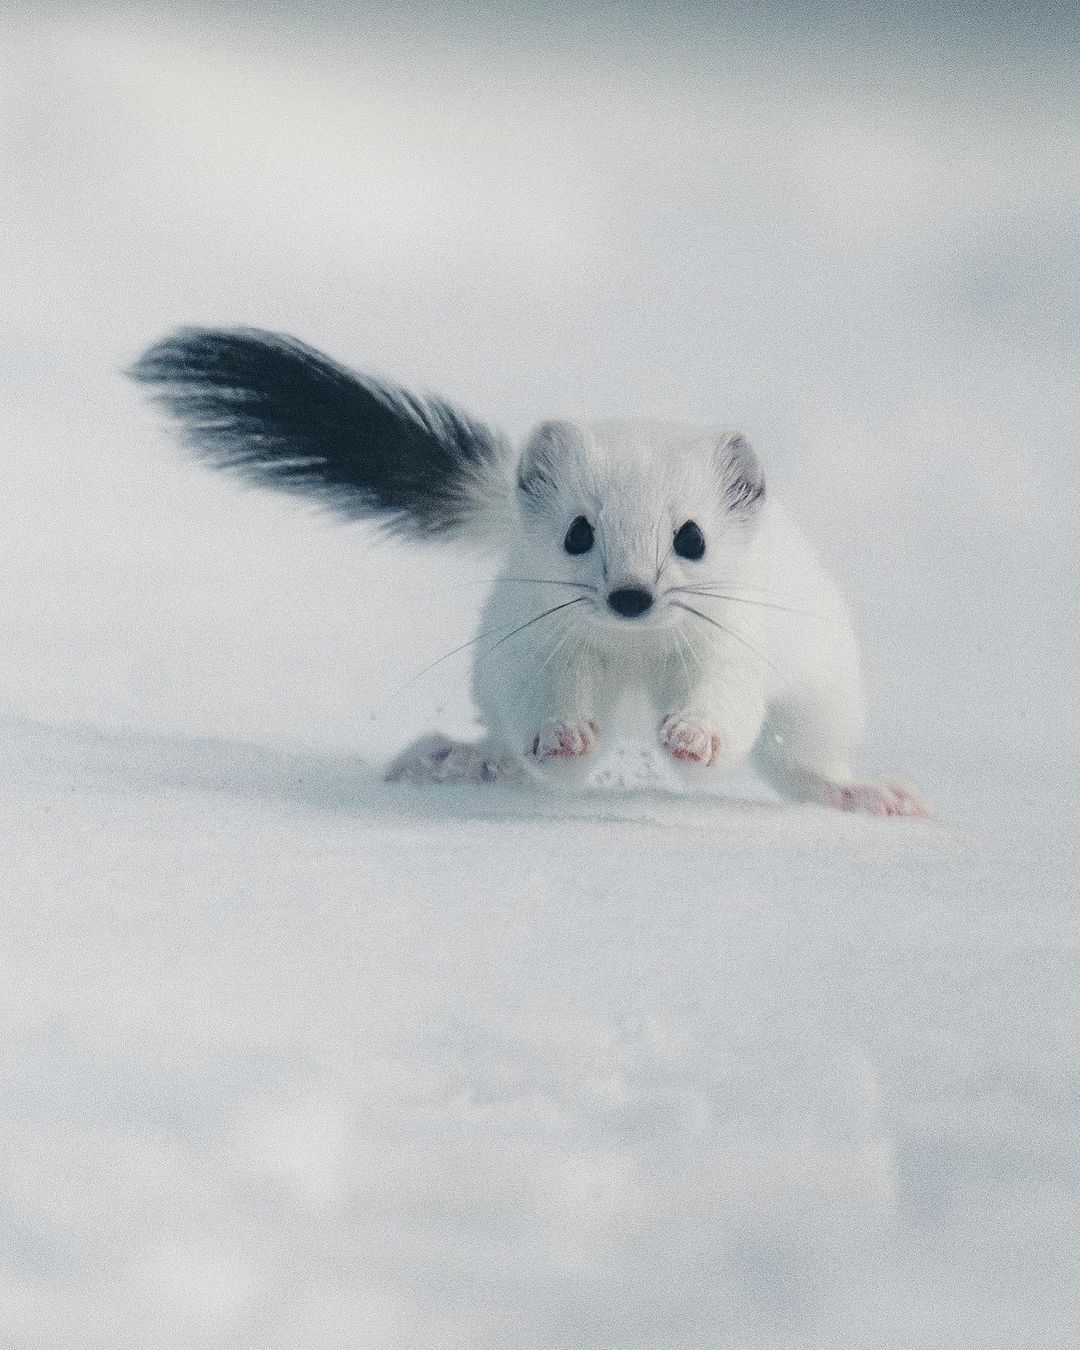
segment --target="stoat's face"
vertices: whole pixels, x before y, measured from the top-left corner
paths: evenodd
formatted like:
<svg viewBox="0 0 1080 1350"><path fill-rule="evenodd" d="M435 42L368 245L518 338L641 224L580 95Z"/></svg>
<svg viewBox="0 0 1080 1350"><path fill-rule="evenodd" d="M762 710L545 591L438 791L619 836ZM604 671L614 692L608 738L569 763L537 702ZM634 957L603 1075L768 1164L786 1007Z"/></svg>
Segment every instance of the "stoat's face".
<svg viewBox="0 0 1080 1350"><path fill-rule="evenodd" d="M699 608L707 591L725 587L749 542L765 490L757 456L741 432L700 430L645 422L579 424L549 421L535 430L523 453L518 480L530 565L543 577L580 592L574 612L592 623L622 630L659 628L688 620L689 607Z"/></svg>

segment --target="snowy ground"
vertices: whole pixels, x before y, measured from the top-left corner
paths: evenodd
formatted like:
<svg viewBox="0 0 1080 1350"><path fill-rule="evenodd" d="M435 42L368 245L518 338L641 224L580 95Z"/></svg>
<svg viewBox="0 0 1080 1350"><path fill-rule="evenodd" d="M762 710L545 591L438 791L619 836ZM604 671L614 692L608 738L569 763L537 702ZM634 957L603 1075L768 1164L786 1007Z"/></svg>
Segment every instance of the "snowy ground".
<svg viewBox="0 0 1080 1350"><path fill-rule="evenodd" d="M233 1346L313 1347L1072 1346L1078 1341L1080 1073L1072 826L1004 829L992 842L956 828L901 826L735 799L695 805L637 795L572 806L487 790L389 790L357 760L170 737L60 731L24 723L3 729L2 835L17 844L6 873L2 1001L9 1038L3 1079L6 1235L2 1343L20 1347Z"/></svg>
<svg viewBox="0 0 1080 1350"><path fill-rule="evenodd" d="M947 28L841 31L814 10L761 36L646 11L556 27L526 8L471 47L466 26L432 18L412 33L384 13L370 30L330 4L256 28L203 8L60 7L47 18L9 6L0 51L0 145L18 208L2 221L0 379L0 1347L30 1350L1062 1350L1080 1344L1080 929L1077 904L1078 568L1077 227L1080 191L1074 33L958 18ZM874 717L866 768L906 770L935 802L936 823L876 822L781 806L744 776L697 800L643 791L566 800L506 791L385 787L377 768L423 727L469 728L465 654L410 684L413 672L469 636L490 563L412 553L187 466L115 372L160 331L186 320L283 326L349 360L446 393L515 433L552 411L743 420L762 443L768 468L850 589L865 637Z"/></svg>

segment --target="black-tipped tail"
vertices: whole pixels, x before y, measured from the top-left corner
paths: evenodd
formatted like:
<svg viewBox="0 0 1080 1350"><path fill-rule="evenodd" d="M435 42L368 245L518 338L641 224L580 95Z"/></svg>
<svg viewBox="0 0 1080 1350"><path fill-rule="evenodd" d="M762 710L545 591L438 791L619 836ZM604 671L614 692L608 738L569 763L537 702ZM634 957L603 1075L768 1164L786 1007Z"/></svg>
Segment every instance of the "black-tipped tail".
<svg viewBox="0 0 1080 1350"><path fill-rule="evenodd" d="M134 379L156 390L157 396L182 425L186 442L204 459L219 468L236 471L255 483L314 496L349 517L377 517L394 530L428 537L473 532L475 518L490 510L491 486L500 479L507 448L499 436L440 401L424 401L353 372L292 337L254 329L223 330L187 328L150 347L129 372Z"/></svg>

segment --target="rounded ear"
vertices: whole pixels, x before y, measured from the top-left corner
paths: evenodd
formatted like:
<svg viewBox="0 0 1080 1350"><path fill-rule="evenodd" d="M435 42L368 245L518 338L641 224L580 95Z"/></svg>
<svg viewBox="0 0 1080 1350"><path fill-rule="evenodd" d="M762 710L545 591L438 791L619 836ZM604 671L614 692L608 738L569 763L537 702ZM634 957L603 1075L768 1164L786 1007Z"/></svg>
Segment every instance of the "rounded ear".
<svg viewBox="0 0 1080 1350"><path fill-rule="evenodd" d="M763 471L756 452L748 437L742 432L737 430L723 434L717 447L717 458L720 471L724 501L728 509L748 515L759 505L765 494L765 485Z"/></svg>
<svg viewBox="0 0 1080 1350"><path fill-rule="evenodd" d="M517 485L528 501L537 502L550 498L554 494L560 474L560 466L564 463L569 449L578 434L573 425L566 421L549 420L538 425L530 435L524 447L518 469Z"/></svg>

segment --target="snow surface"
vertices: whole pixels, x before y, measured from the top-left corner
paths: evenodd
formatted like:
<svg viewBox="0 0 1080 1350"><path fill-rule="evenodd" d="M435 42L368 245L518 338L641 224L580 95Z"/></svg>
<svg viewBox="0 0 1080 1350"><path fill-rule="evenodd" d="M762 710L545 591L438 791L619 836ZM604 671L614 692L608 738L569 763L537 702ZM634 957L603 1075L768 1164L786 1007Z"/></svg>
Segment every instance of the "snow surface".
<svg viewBox="0 0 1080 1350"><path fill-rule="evenodd" d="M989 16L850 30L811 7L760 32L640 8L552 23L539 8L455 23L433 11L413 32L390 11L351 17L331 3L245 25L224 7L7 9L0 48L0 146L16 206L2 221L0 363L0 1346L14 1350L979 1350L1080 1344L1080 928L1077 903L1078 437L1076 304L1080 144L1073 31ZM874 715L866 769L907 771L937 806L936 823L884 822L780 805L745 775L698 799L645 789L564 799L508 790L389 788L378 766L423 728L468 732L467 652L411 682L414 671L469 638L490 563L404 549L187 465L117 371L151 338L182 321L286 327L349 361L446 394L515 433L553 412L743 421L762 444L768 469L850 589L864 636Z"/></svg>

